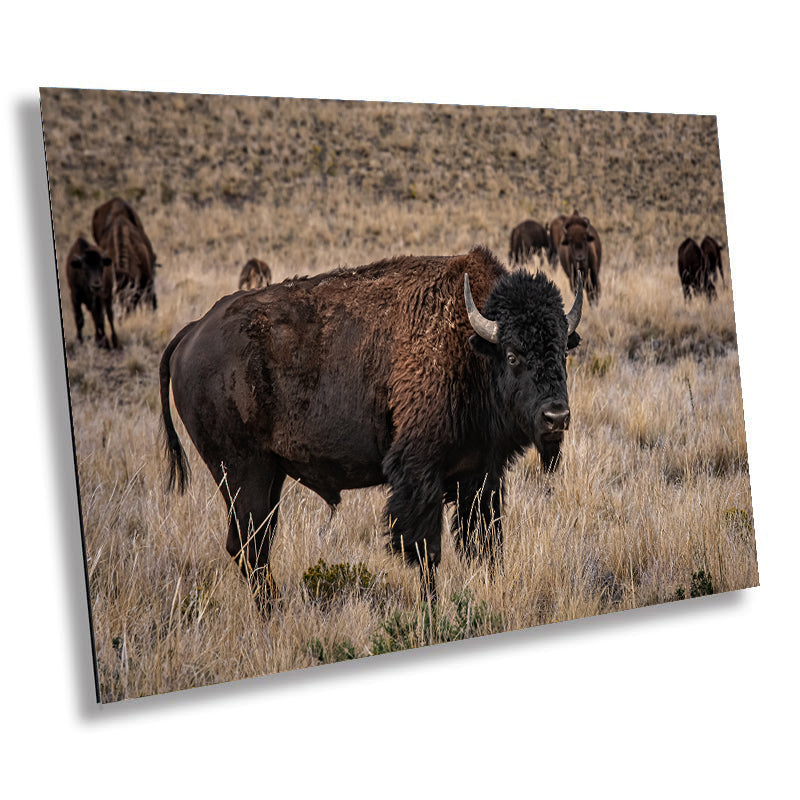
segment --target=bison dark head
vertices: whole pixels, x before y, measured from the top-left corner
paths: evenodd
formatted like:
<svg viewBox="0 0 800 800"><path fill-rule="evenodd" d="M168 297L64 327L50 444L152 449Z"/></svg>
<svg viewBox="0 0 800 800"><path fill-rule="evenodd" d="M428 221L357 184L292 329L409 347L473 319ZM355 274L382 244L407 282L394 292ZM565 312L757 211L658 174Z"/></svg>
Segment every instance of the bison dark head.
<svg viewBox="0 0 800 800"><path fill-rule="evenodd" d="M568 247L574 261L581 271L585 271L586 263L588 258L589 244L594 241L594 237L589 230L589 220L585 217L577 218L573 217L566 221L563 237L562 245Z"/></svg>
<svg viewBox="0 0 800 800"><path fill-rule="evenodd" d="M101 293L103 286L103 276L105 268L111 265L111 259L81 239L80 256L72 260L71 264L72 268L83 272L88 288L93 295Z"/></svg>
<svg viewBox="0 0 800 800"><path fill-rule="evenodd" d="M582 277L578 275L575 301L569 313L564 313L561 296L555 285L541 273L532 276L525 272L514 272L501 278L494 287L481 314L475 307L465 274L465 300L471 324L476 333L469 341L474 350L490 360L501 413L506 417L501 423L517 446L535 445L541 456L545 469L552 470L558 465L564 432L569 428L570 414L567 392L566 357L568 351L578 345L580 338L576 332L581 315L583 294Z"/></svg>

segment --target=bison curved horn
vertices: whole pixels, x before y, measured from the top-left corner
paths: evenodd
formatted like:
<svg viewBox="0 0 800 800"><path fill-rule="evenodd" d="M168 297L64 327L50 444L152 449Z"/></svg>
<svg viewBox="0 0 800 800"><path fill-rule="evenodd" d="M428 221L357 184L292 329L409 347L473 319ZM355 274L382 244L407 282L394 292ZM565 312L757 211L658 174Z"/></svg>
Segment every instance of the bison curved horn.
<svg viewBox="0 0 800 800"><path fill-rule="evenodd" d="M583 290L582 272L578 269L577 274L577 279L576 294L572 309L567 313L568 331L568 336L575 332L580 321L582 312Z"/></svg>
<svg viewBox="0 0 800 800"><path fill-rule="evenodd" d="M587 230L590 225L590 221L589 218L584 216L582 218L587 228Z"/></svg>
<svg viewBox="0 0 800 800"><path fill-rule="evenodd" d="M464 291L466 307L470 323L475 332L482 338L494 344L499 344L498 323L490 320L485 317L477 310L472 297L469 285L468 275L465 273Z"/></svg>

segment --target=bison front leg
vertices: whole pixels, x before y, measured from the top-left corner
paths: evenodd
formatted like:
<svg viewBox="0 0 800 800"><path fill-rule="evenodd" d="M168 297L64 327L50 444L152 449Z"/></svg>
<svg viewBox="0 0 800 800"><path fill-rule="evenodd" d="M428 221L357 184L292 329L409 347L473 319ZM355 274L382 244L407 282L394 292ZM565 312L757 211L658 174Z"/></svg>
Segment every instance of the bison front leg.
<svg viewBox="0 0 800 800"><path fill-rule="evenodd" d="M105 312L108 319L111 333L111 343L114 348L118 348L118 338L114 326L112 299L110 295L104 299Z"/></svg>
<svg viewBox="0 0 800 800"><path fill-rule="evenodd" d="M105 333L105 329L104 310L102 300L97 296L93 302L91 311L95 329L95 342L100 347L109 348L109 342Z"/></svg>
<svg viewBox="0 0 800 800"><path fill-rule="evenodd" d="M83 339L82 332L84 324L84 316L82 312L81 302L79 301L73 300L73 308L78 341L82 343Z"/></svg>
<svg viewBox="0 0 800 800"><path fill-rule="evenodd" d="M416 565L420 570L423 589L432 602L436 600L435 572L441 558L441 540L442 488L438 475L427 469L416 470L411 466L414 459L406 454L396 456L390 455L384 465L391 491L386 510L388 532L393 552L402 554L409 565Z"/></svg>
<svg viewBox="0 0 800 800"><path fill-rule="evenodd" d="M458 483L454 492L449 494L448 498L454 501L455 510L451 524L451 529L455 537L458 550L470 560L488 559L493 568L502 562L502 525L501 521L502 487L501 481L489 480L487 475L487 479L480 483Z"/></svg>

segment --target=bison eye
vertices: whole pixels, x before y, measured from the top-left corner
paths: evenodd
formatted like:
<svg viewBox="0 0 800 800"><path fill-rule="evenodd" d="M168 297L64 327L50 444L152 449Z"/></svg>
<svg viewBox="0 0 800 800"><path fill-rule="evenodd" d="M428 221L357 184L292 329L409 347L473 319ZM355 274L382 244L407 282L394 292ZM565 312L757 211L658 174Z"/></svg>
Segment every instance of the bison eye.
<svg viewBox="0 0 800 800"><path fill-rule="evenodd" d="M513 367L518 367L521 363L520 359L518 358L516 354L509 350L507 353L507 362Z"/></svg>

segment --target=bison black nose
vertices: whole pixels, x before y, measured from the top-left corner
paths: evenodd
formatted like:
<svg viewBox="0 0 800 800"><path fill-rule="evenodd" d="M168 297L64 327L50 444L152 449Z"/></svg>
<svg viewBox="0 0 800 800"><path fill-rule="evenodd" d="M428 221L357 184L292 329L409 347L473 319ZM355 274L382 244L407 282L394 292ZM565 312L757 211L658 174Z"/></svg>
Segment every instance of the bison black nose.
<svg viewBox="0 0 800 800"><path fill-rule="evenodd" d="M570 418L570 413L569 409L562 406L553 406L543 411L543 417L546 425L552 431L559 431L568 430Z"/></svg>

